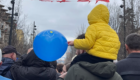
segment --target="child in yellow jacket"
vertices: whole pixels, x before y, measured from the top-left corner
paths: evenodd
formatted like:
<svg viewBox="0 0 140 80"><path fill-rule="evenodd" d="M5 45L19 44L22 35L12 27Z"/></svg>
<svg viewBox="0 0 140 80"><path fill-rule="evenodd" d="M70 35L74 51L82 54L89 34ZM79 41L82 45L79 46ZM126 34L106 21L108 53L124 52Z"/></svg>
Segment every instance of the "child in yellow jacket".
<svg viewBox="0 0 140 80"><path fill-rule="evenodd" d="M75 39L74 41L70 41L69 44L71 46L75 45L73 46L78 49L86 50L88 54L98 57L112 60L116 60L117 59L117 55L120 48L120 43L119 38L116 32L108 25L109 21L109 11L107 7L104 5L100 4L98 5L89 13L88 18L89 26L86 31L85 38L86 39Z"/></svg>

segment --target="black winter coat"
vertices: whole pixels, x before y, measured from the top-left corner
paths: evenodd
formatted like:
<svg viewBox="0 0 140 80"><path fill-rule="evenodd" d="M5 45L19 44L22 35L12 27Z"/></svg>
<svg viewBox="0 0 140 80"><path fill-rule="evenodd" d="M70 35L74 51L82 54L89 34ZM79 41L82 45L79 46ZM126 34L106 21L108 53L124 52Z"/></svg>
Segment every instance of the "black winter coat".
<svg viewBox="0 0 140 80"><path fill-rule="evenodd" d="M14 79L15 80L56 80L56 74L57 74L56 70L52 67L51 66L49 62L43 61L36 56L33 50L29 53L29 54L18 60L11 68L11 72Z"/></svg>

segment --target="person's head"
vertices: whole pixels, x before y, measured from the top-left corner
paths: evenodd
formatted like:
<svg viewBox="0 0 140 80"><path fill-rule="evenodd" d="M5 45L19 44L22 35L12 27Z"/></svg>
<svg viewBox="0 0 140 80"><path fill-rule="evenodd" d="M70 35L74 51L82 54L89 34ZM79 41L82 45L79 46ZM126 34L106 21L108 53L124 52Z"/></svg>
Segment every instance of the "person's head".
<svg viewBox="0 0 140 80"><path fill-rule="evenodd" d="M67 64L63 66L63 70L62 73L64 73L68 71L70 67L70 63L67 63Z"/></svg>
<svg viewBox="0 0 140 80"><path fill-rule="evenodd" d="M79 35L78 34L77 39L85 39L85 33Z"/></svg>
<svg viewBox="0 0 140 80"><path fill-rule="evenodd" d="M32 50L28 53L29 54L25 56L22 61L22 65L24 66L37 67L50 67L50 62L44 61L39 58L38 57L35 53L34 50Z"/></svg>
<svg viewBox="0 0 140 80"><path fill-rule="evenodd" d="M76 50L76 55L78 55L84 53L86 51L79 49ZM76 39L85 39L85 34L84 33L79 35L78 36Z"/></svg>
<svg viewBox="0 0 140 80"><path fill-rule="evenodd" d="M16 57L18 53L17 54L16 48L15 48L12 46L5 46L7 47L3 48L2 53L2 57L10 58L14 60L15 61L16 61Z"/></svg>
<svg viewBox="0 0 140 80"><path fill-rule="evenodd" d="M62 64L58 64L57 67L57 71L61 74L62 74L63 68L64 65Z"/></svg>
<svg viewBox="0 0 140 80"><path fill-rule="evenodd" d="M54 66L55 70L57 67L57 61L54 61L49 63Z"/></svg>
<svg viewBox="0 0 140 80"><path fill-rule="evenodd" d="M0 48L0 67L2 64L2 52Z"/></svg>
<svg viewBox="0 0 140 80"><path fill-rule="evenodd" d="M140 35L133 33L129 35L126 37L126 44L125 42L126 49L130 55L130 53L140 53Z"/></svg>

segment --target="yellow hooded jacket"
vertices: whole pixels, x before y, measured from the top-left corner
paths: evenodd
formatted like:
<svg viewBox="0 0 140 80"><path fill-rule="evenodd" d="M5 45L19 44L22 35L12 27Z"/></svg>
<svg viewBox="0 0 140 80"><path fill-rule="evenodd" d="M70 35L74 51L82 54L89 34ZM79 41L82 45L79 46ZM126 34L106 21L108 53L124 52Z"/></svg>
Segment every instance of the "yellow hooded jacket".
<svg viewBox="0 0 140 80"><path fill-rule="evenodd" d="M108 25L109 21L109 11L107 7L104 5L100 4L98 5L92 10L88 16L89 27L87 29L85 35L85 39L76 39L74 40L74 44L75 48L80 49L87 50L87 53L94 56L107 59L115 60L117 59L117 55L120 48L120 43L119 38L116 32Z"/></svg>

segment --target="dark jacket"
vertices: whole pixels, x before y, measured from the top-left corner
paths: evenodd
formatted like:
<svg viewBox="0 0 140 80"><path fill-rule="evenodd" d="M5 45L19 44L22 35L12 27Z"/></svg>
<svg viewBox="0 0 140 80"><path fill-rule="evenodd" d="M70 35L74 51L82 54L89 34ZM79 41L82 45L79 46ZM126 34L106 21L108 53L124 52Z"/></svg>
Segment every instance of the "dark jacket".
<svg viewBox="0 0 140 80"><path fill-rule="evenodd" d="M112 60L110 60L97 57L89 55L90 54L84 53L82 54L81 54L75 57L71 63L71 65L69 66L71 66L77 63L77 62L84 61L91 63L105 62L109 61L112 62L114 61Z"/></svg>
<svg viewBox="0 0 140 80"><path fill-rule="evenodd" d="M127 58L120 61L116 64L117 66L117 72L122 76L123 80L140 80L140 53L131 53Z"/></svg>
<svg viewBox="0 0 140 80"><path fill-rule="evenodd" d="M11 72L14 79L15 80L56 80L56 75L57 73L55 69L53 69L55 68L51 66L49 62L43 61L36 56L33 50L28 54L28 55L23 58L19 59L11 68Z"/></svg>
<svg viewBox="0 0 140 80"><path fill-rule="evenodd" d="M11 74L10 69L14 62L14 60L11 60L13 59L3 57L2 60L3 63L2 64L0 67L0 75L1 75L8 78L13 79Z"/></svg>
<svg viewBox="0 0 140 80"><path fill-rule="evenodd" d="M102 62L94 64L93 64L86 62L78 62L78 63L72 66L69 70L64 80L122 80L121 76L114 70L116 70L115 68L115 64L111 62ZM61 77L59 80L63 80Z"/></svg>
<svg viewBox="0 0 140 80"><path fill-rule="evenodd" d="M110 62L110 60L98 58L90 55L88 54L84 54L77 56L74 60L74 62L72 62L70 69L69 69L67 74L65 78L63 79L66 80L122 80L121 76L116 72L116 65L112 62ZM59 80L64 80L61 78L59 78ZM93 61L94 60L96 61Z"/></svg>

